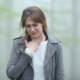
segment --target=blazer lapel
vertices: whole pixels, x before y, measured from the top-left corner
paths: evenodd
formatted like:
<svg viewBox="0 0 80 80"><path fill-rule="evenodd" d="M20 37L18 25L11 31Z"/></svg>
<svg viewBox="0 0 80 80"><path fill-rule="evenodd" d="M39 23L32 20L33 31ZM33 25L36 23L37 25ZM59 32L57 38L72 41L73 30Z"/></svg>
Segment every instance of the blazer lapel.
<svg viewBox="0 0 80 80"><path fill-rule="evenodd" d="M48 41L46 52L45 56L44 65L45 67L46 65L50 59L54 54L55 53L55 49L54 45L53 45Z"/></svg>
<svg viewBox="0 0 80 80"><path fill-rule="evenodd" d="M44 68L46 66L51 57L55 54L56 50L55 42L56 43L58 43L58 41L53 37L48 34L47 33L48 39L47 47L46 51L44 63Z"/></svg>

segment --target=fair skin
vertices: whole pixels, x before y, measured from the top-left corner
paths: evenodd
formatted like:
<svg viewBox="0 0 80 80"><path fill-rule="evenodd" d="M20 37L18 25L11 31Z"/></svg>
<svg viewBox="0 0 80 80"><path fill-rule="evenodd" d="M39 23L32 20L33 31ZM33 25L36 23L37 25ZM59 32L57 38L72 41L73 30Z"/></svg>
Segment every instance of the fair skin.
<svg viewBox="0 0 80 80"><path fill-rule="evenodd" d="M25 28L30 36L31 36L32 41L28 43L26 39L25 42L25 44L27 48L32 49L30 50L35 51L37 49L41 42L45 41L45 36L43 32L43 27L42 29L43 24L34 22L34 20L33 22L29 16L27 19L26 17L25 24Z"/></svg>

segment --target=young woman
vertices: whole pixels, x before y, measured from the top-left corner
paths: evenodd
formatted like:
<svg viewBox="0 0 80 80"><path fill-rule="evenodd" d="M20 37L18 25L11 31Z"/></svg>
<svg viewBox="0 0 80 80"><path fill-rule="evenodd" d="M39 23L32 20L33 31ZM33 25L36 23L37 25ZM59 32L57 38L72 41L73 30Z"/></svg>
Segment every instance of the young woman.
<svg viewBox="0 0 80 80"><path fill-rule="evenodd" d="M9 61L7 67L6 71L7 75L11 80L16 80L14 79L19 80L64 80L64 69L63 60L62 47L61 42L54 38L55 37L50 36L48 32L47 33L47 28L46 19L41 9L37 7L33 6L29 7L26 7L28 8L24 9L21 20L21 27L25 29L25 36L19 37L14 39L13 41L13 45Z"/></svg>

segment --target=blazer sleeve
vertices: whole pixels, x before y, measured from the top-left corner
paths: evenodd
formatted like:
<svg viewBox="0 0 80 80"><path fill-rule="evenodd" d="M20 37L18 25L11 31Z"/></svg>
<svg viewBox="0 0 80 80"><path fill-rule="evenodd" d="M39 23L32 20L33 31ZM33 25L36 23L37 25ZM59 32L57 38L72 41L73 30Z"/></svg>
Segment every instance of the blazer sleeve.
<svg viewBox="0 0 80 80"><path fill-rule="evenodd" d="M58 43L57 48L56 55L55 59L56 57L56 61L55 74L55 80L65 80L65 78L64 65L63 55L62 44L60 43Z"/></svg>
<svg viewBox="0 0 80 80"><path fill-rule="evenodd" d="M17 50L16 48L17 48L15 43L15 39L13 42L12 52L11 50L11 52L9 61L7 65L6 73L9 78L12 79L17 79L22 73L28 64L29 63L31 62L32 58L24 52L24 54L20 55Z"/></svg>

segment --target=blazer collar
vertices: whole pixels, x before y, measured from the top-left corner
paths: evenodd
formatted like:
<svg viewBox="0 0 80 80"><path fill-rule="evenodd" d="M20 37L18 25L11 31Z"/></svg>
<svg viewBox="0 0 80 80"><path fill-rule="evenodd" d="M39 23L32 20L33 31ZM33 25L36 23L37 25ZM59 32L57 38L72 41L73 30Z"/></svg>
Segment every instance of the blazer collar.
<svg viewBox="0 0 80 80"><path fill-rule="evenodd" d="M48 39L50 42L51 43L60 43L58 42L62 43L60 41L52 36L48 33L47 32Z"/></svg>

